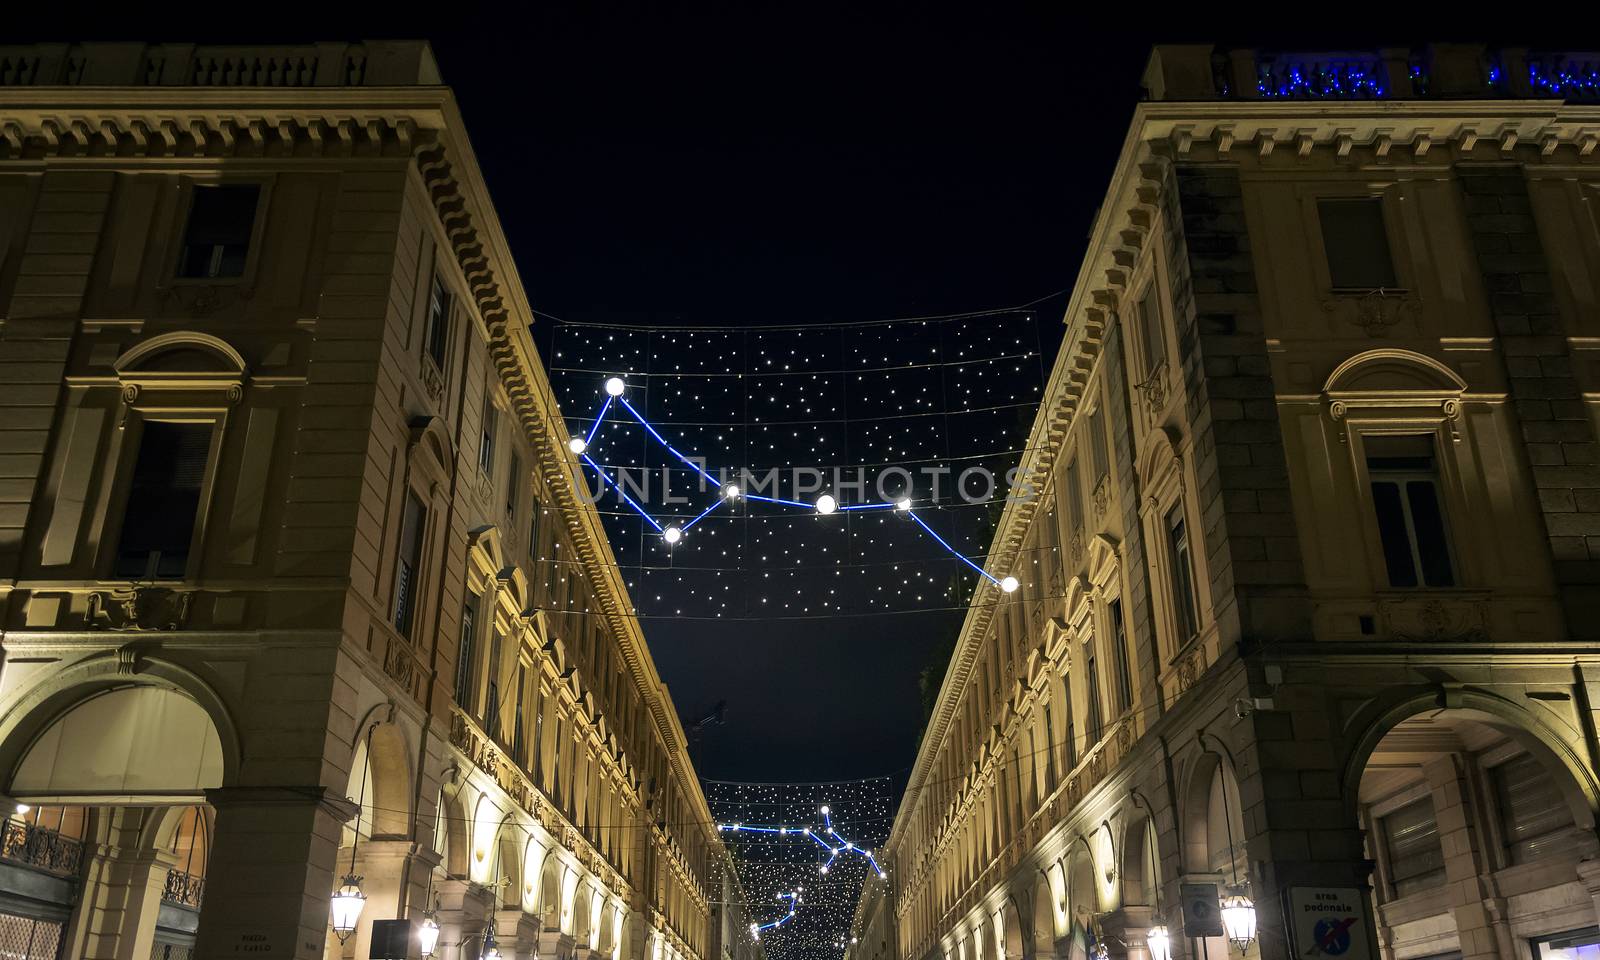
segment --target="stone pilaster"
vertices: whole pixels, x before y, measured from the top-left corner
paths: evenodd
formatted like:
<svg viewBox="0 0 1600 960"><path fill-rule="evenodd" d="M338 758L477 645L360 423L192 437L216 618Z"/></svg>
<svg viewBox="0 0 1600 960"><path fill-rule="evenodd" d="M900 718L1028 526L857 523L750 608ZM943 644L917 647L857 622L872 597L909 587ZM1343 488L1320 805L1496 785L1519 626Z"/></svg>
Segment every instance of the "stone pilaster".
<svg viewBox="0 0 1600 960"><path fill-rule="evenodd" d="M495 913L496 937L501 956L507 960L534 960L539 956L538 947L541 925L537 916L519 909L501 909Z"/></svg>
<svg viewBox="0 0 1600 960"><path fill-rule="evenodd" d="M301 960L321 960L329 932L329 903L336 885L335 858L341 827L356 814L353 802L332 798L319 786L298 787L236 787L207 790L207 799L216 810L215 839L208 866L206 893L197 936L196 955L207 957L243 955Z"/></svg>
<svg viewBox="0 0 1600 960"><path fill-rule="evenodd" d="M1521 168L1513 165L1464 165L1457 167L1472 242L1507 369L1508 381L1548 538L1569 632L1578 640L1600 637L1600 445L1573 367L1565 326L1552 291L1549 267L1530 205L1526 180Z"/></svg>
<svg viewBox="0 0 1600 960"><path fill-rule="evenodd" d="M1204 539L1214 611L1223 640L1304 638L1310 635L1310 606L1290 496L1288 475L1239 176L1231 167L1177 166L1177 209L1172 220L1182 225L1182 241L1172 275L1179 358L1193 436L1192 447Z"/></svg>

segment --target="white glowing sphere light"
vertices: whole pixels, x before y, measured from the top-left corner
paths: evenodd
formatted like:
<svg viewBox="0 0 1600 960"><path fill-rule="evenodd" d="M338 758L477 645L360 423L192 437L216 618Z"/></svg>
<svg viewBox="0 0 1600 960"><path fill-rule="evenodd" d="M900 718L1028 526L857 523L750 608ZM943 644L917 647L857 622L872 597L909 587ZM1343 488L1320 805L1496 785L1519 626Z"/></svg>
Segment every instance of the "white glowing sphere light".
<svg viewBox="0 0 1600 960"><path fill-rule="evenodd" d="M819 514L826 515L835 512L838 506L836 499L832 496L824 493L816 502L816 508Z"/></svg>
<svg viewBox="0 0 1600 960"><path fill-rule="evenodd" d="M663 538L668 545L677 543L683 536L682 530L675 526L668 526L663 532Z"/></svg>
<svg viewBox="0 0 1600 960"><path fill-rule="evenodd" d="M582 455L587 450L587 443L582 437L574 437L569 440L568 446L572 453L576 455Z"/></svg>
<svg viewBox="0 0 1600 960"><path fill-rule="evenodd" d="M605 389L608 395L615 397L621 396L625 390L625 382L619 377L614 376L605 380Z"/></svg>
<svg viewBox="0 0 1600 960"><path fill-rule="evenodd" d="M999 582L1001 589L1006 593L1013 593L1019 588L1019 581L1013 576L1008 576Z"/></svg>

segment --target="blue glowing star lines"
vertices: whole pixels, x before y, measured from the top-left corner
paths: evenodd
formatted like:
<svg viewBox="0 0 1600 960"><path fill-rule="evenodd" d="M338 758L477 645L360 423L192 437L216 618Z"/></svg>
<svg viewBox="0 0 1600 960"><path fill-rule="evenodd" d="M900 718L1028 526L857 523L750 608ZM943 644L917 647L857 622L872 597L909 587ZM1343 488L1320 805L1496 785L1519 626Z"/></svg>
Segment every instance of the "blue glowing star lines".
<svg viewBox="0 0 1600 960"><path fill-rule="evenodd" d="M915 512L910 497L888 502L866 502L844 505L830 494L824 493L813 503L760 495L742 490L737 483L724 483L705 469L700 463L674 448L626 398L627 384L615 375L604 382L606 399L592 424L583 436L573 436L568 443L569 450L598 475L603 487L615 490L621 500L635 511L658 533L669 547L679 542L698 523L718 508L740 499L812 511L820 515L854 511L893 510L907 516L950 553L1005 593L1015 592L1019 581L1013 576L998 577L955 549ZM719 497L692 519L680 526L675 523L664 525L652 516L609 475L603 466L588 455L602 422L617 403L664 448L718 491Z"/></svg>
<svg viewBox="0 0 1600 960"><path fill-rule="evenodd" d="M881 879L886 876L871 850L863 848L838 834L833 825L829 805L823 805L818 809L823 821L821 828L718 823L718 832L763 834L811 840L828 856L817 865L819 873L826 876L840 855L860 856ZM802 902L803 886L794 891L778 893L777 899L788 903L788 912L776 919L765 923L752 922L749 929L753 937L759 939L762 932L780 927L794 919Z"/></svg>

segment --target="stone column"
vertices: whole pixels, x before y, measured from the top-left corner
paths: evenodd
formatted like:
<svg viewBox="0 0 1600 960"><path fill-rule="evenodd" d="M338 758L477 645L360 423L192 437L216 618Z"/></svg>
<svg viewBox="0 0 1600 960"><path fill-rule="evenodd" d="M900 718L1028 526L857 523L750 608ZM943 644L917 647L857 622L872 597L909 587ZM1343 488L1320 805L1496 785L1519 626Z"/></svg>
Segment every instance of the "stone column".
<svg viewBox="0 0 1600 960"><path fill-rule="evenodd" d="M353 870L350 847L339 849L335 862L335 882L347 872L362 877L361 885L367 899L356 930L342 953L355 958L369 957L374 921L406 916L406 901L409 896L407 879L415 845L409 840L363 840L357 846ZM414 912L420 914L426 905Z"/></svg>
<svg viewBox="0 0 1600 960"><path fill-rule="evenodd" d="M437 916L441 931L436 956L442 960L477 960L475 949L481 947L481 939L493 911L494 899L491 891L462 879L452 878L436 884L435 891L440 905Z"/></svg>
<svg viewBox="0 0 1600 960"><path fill-rule="evenodd" d="M495 913L496 937L501 955L506 960L533 960L537 957L541 925L537 916L515 908L504 908Z"/></svg>
<svg viewBox="0 0 1600 960"><path fill-rule="evenodd" d="M356 814L354 803L332 797L320 786L299 787L227 787L206 791L207 799L216 810L215 839L208 866L206 894L200 916L195 955L209 957L248 955L255 957L312 960L322 957L329 932L329 901L336 886L335 859L342 825Z"/></svg>
<svg viewBox="0 0 1600 960"><path fill-rule="evenodd" d="M572 936L563 933L558 929L543 929L538 936L538 960L572 960L576 946L576 942Z"/></svg>
<svg viewBox="0 0 1600 960"><path fill-rule="evenodd" d="M68 925L64 955L93 960L144 960L151 955L155 928L168 870L176 864L169 852L139 848L144 827L155 813L151 808L123 808L104 811L111 821L106 843L86 845L87 862L77 910Z"/></svg>

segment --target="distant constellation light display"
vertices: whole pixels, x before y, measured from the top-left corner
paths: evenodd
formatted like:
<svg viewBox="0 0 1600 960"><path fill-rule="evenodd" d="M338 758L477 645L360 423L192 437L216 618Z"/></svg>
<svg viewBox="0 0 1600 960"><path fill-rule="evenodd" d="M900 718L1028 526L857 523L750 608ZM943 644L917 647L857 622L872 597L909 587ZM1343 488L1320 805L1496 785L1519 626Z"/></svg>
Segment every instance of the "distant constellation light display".
<svg viewBox="0 0 1600 960"><path fill-rule="evenodd" d="M748 935L762 942L771 960L838 960L853 934L850 927L862 883L869 875L886 876L873 851L882 842L892 821L895 784L888 777L867 780L812 784L776 784L705 781L704 788L720 834L732 853L741 884L748 899Z"/></svg>
<svg viewBox="0 0 1600 960"><path fill-rule="evenodd" d="M661 535L663 541L670 546L678 543L691 529L724 504L730 504L740 499L811 511L821 515L856 511L893 510L908 517L952 555L1004 592L1012 593L1020 586L1017 578L1010 575L998 577L953 547L916 513L912 499L905 497L889 501L868 501L843 505L831 494L823 493L813 503L755 494L709 473L700 462L678 451L626 398L627 386L623 378L612 376L603 383L607 397L584 437L573 436L568 448L598 475L604 486L616 491L620 498ZM696 516L680 526L674 523L662 524L632 497L588 453L613 403L620 404L668 453L694 470L719 493L717 498Z"/></svg>

